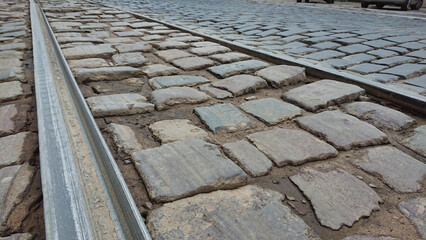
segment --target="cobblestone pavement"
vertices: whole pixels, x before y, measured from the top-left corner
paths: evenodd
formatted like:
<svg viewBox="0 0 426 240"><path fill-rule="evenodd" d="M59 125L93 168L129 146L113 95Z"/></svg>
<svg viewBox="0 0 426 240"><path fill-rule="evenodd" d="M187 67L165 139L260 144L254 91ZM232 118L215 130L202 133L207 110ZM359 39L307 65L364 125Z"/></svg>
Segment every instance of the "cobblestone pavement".
<svg viewBox="0 0 426 240"><path fill-rule="evenodd" d="M410 14L416 17L406 17L401 14L393 12L386 14L376 11L365 11L332 7L325 5L312 7L305 4L279 4L230 0L189 0L175 1L171 0L157 1L105 0L100 2L145 14L156 19L162 20L214 36L233 41L277 54L287 54L318 64L346 71L353 74L410 91L417 94L426 95L426 80L424 74L426 70L425 60L426 56L426 15L422 13Z"/></svg>

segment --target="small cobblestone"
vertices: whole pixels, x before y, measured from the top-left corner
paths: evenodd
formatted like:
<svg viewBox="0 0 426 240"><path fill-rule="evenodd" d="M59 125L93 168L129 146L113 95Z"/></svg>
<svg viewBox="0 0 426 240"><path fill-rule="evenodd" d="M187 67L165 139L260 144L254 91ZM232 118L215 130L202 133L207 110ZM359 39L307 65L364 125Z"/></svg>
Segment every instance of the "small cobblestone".
<svg viewBox="0 0 426 240"><path fill-rule="evenodd" d="M255 74L267 80L268 83L273 87L278 88L283 86L295 84L306 80L305 69L301 67L282 65L273 66L257 71Z"/></svg>
<svg viewBox="0 0 426 240"><path fill-rule="evenodd" d="M248 73L252 73L256 71L269 66L269 64L258 60L245 60L247 61L243 61L226 64L221 65L208 68L208 71L217 76L220 78L225 78L234 75Z"/></svg>
<svg viewBox="0 0 426 240"><path fill-rule="evenodd" d="M171 49L169 50L165 50L159 51L154 54L158 55L161 58L167 62L170 62L174 60L187 57L191 57L192 55L189 53L188 52L177 49Z"/></svg>
<svg viewBox="0 0 426 240"><path fill-rule="evenodd" d="M233 96L238 96L246 94L255 92L259 89L261 89L267 87L267 85L266 81L259 77L254 76L250 75L234 75L236 76L229 77L225 79L212 83L212 86L215 87L227 90L233 94Z"/></svg>
<svg viewBox="0 0 426 240"><path fill-rule="evenodd" d="M160 76L165 76L178 74L181 71L177 68L172 66L160 64L153 64L143 68L142 70L149 78Z"/></svg>
<svg viewBox="0 0 426 240"><path fill-rule="evenodd" d="M119 151L121 151L129 155L131 155L133 152L142 150L143 148L138 142L134 132L131 128L125 125L116 124L111 122L108 126L107 131L111 133L113 135L113 139Z"/></svg>
<svg viewBox="0 0 426 240"><path fill-rule="evenodd" d="M150 99L155 105L157 110L163 110L168 108L171 106L181 104L189 104L202 103L210 100L210 97L206 94L193 88L187 87L171 87L169 88L154 90L151 94Z"/></svg>
<svg viewBox="0 0 426 240"><path fill-rule="evenodd" d="M152 88L157 89L171 87L173 87L188 86L188 87L210 82L210 80L200 76L178 75L176 76L172 76L158 77L150 79L149 82Z"/></svg>
<svg viewBox="0 0 426 240"><path fill-rule="evenodd" d="M91 97L87 98L86 100L91 110L94 117L116 116L119 115L130 115L134 114L150 112L154 110L154 105L146 102L146 98L139 94L133 93L129 93L127 94L116 94L99 96Z"/></svg>
<svg viewBox="0 0 426 240"><path fill-rule="evenodd" d="M120 66L140 66L145 64L149 61L142 55L144 54L137 52L128 52L130 53L126 53L113 55L112 59L115 65Z"/></svg>
<svg viewBox="0 0 426 240"><path fill-rule="evenodd" d="M203 69L214 65L214 62L211 60L207 58L199 57L188 57L186 58L182 58L172 61L172 64L186 71L197 70Z"/></svg>
<svg viewBox="0 0 426 240"><path fill-rule="evenodd" d="M206 141L210 141L209 135L202 129L198 127L194 126L190 120L182 119L177 119L175 120L165 120L153 123L149 125L149 128L156 138L159 139L162 144L178 141L192 139L198 139Z"/></svg>

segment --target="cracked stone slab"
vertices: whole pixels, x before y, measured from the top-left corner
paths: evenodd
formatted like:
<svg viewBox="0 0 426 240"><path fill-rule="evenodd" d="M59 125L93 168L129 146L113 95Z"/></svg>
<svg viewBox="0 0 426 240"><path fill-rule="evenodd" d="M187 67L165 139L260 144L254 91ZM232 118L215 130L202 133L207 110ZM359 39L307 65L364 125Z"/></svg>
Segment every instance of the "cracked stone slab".
<svg viewBox="0 0 426 240"><path fill-rule="evenodd" d="M221 63L229 63L251 59L251 57L245 54L236 52L229 52L227 53L220 54L216 54L209 56L212 59L217 61Z"/></svg>
<svg viewBox="0 0 426 240"><path fill-rule="evenodd" d="M156 202L164 202L176 200L184 197L191 196L198 193L239 186L245 183L247 176L242 169L238 167L235 163L222 155L217 146L198 139L192 139L181 141L165 144L160 147L145 150L133 153L132 157L135 162L136 167L145 183L150 197Z"/></svg>
<svg viewBox="0 0 426 240"><path fill-rule="evenodd" d="M21 164L25 162L28 162L32 155L36 147L37 143L36 139L32 133L28 132L22 132L20 133L0 138L0 168L7 166ZM27 145L24 144L27 142Z"/></svg>
<svg viewBox="0 0 426 240"><path fill-rule="evenodd" d="M235 96L245 95L244 94L256 92L259 89L266 88L267 86L267 82L263 79L259 77L245 74L241 75L238 75L232 76L222 80L217 81L213 83L212 82L212 86L217 88L224 89L230 92Z"/></svg>
<svg viewBox="0 0 426 240"><path fill-rule="evenodd" d="M134 152L138 151L143 150L143 147L138 142L134 132L130 127L123 125L112 123L111 122L108 126L107 131L111 133L113 137L113 139L119 151L121 151L129 155L130 155Z"/></svg>
<svg viewBox="0 0 426 240"><path fill-rule="evenodd" d="M339 82L331 80L321 80L316 82L299 87L293 89L286 92L282 95L282 98L310 111L315 111L321 108L352 101L356 99L361 95L365 95L365 90L355 85Z"/></svg>
<svg viewBox="0 0 426 240"><path fill-rule="evenodd" d="M171 62L174 60L187 57L191 57L192 55L189 53L188 52L177 49L171 49L167 50L164 50L155 52L155 54L165 61L167 62Z"/></svg>
<svg viewBox="0 0 426 240"><path fill-rule="evenodd" d="M420 190L422 186L421 182L426 176L426 165L418 160L391 146L380 146L382 147L377 147L366 150L366 152L361 159L352 160L354 165L373 175L378 175L386 185L401 193L407 193L416 192Z"/></svg>
<svg viewBox="0 0 426 240"><path fill-rule="evenodd" d="M220 78L225 78L234 75L241 74L245 74L252 73L256 71L267 67L270 66L269 64L258 60L244 60L246 61L241 61L232 63L224 64L221 65L208 68L207 70L216 76Z"/></svg>
<svg viewBox="0 0 426 240"><path fill-rule="evenodd" d="M304 131L279 128L276 129L259 132L248 135L247 138L262 152L270 159L274 161L277 166L280 167L287 165L299 165L309 161L323 160L328 158L337 156L337 151L335 148Z"/></svg>
<svg viewBox="0 0 426 240"><path fill-rule="evenodd" d="M275 125L283 121L294 118L296 116L302 115L302 110L298 107L288 103L278 100L274 98L263 98L265 99L254 100L246 102L240 105L240 108L246 112L254 116L269 125Z"/></svg>
<svg viewBox="0 0 426 240"><path fill-rule="evenodd" d="M176 76L172 76L156 77L149 80L149 83L152 88L157 89L172 87L188 86L188 87L210 82L211 81L201 76L179 75Z"/></svg>
<svg viewBox="0 0 426 240"><path fill-rule="evenodd" d="M129 52L127 53L117 54L112 56L113 63L118 66L139 66L143 65L148 62L148 61L141 52Z"/></svg>
<svg viewBox="0 0 426 240"><path fill-rule="evenodd" d="M17 99L24 95L24 92L19 81L11 81L13 82L8 82L0 83L0 103L8 101L12 101Z"/></svg>
<svg viewBox="0 0 426 240"><path fill-rule="evenodd" d="M206 84L202 85L198 88L202 91L205 92L211 96L217 99L222 99L229 98L233 96L230 92L217 88L211 86L211 84Z"/></svg>
<svg viewBox="0 0 426 240"><path fill-rule="evenodd" d="M224 46L204 46L206 47L191 48L189 51L199 56L205 56L215 54L217 54L229 52L231 51L230 49Z"/></svg>
<svg viewBox="0 0 426 240"><path fill-rule="evenodd" d="M63 49L62 51L64 55L67 60L81 59L88 58L110 58L117 51L109 44L101 44L97 45L87 45L79 46Z"/></svg>
<svg viewBox="0 0 426 240"><path fill-rule="evenodd" d="M211 60L207 58L199 57L189 57L185 58L181 58L176 60L171 61L173 65L182 69L186 71L197 70L206 68L214 65L214 62Z"/></svg>
<svg viewBox="0 0 426 240"><path fill-rule="evenodd" d="M174 120L165 120L153 123L149 125L149 128L156 138L159 139L162 144L178 141L192 139L200 139L206 141L210 141L210 138L207 132L200 128L193 125L191 121L186 119L176 119Z"/></svg>
<svg viewBox="0 0 426 240"><path fill-rule="evenodd" d="M154 90L151 94L150 99L155 105L157 110L163 110L168 108L171 106L181 104L191 104L202 103L207 101L211 99L211 97L204 93L193 88L187 87L169 87L169 88Z"/></svg>
<svg viewBox="0 0 426 240"><path fill-rule="evenodd" d="M209 129L215 133L223 131L228 132L235 132L255 127L250 119L240 111L236 107L229 103L224 104L216 104L211 106L199 107L194 108L194 112L198 115L204 124L206 124Z"/></svg>
<svg viewBox="0 0 426 240"><path fill-rule="evenodd" d="M83 68L74 70L74 75L77 81L81 82L90 81L101 81L105 80L110 81L117 81L127 79L127 78L138 77L142 75L142 71L137 68L126 66L121 66L117 67L112 67L90 68Z"/></svg>
<svg viewBox="0 0 426 240"><path fill-rule="evenodd" d="M362 217L369 217L372 211L379 210L379 205L382 201L380 197L366 184L354 176L343 170L338 168L334 169L326 168L306 168L297 174L290 177L291 181L298 186L298 187L311 202L317 217L321 225L328 227L334 230L338 230L344 225L351 227L357 221Z"/></svg>
<svg viewBox="0 0 426 240"><path fill-rule="evenodd" d="M426 198L416 198L414 199L413 199L401 202L398 204L398 208L413 224L416 228L419 234L425 239L426 237Z"/></svg>
<svg viewBox="0 0 426 240"><path fill-rule="evenodd" d="M316 114L296 119L299 126L316 135L323 137L328 142L338 149L345 150L349 150L355 147L362 147L381 144L388 142L386 134L382 132L373 126L367 123L362 121L355 117L348 115L337 110L335 111L326 111Z"/></svg>
<svg viewBox="0 0 426 240"><path fill-rule="evenodd" d="M70 68L74 69L75 68L90 68L107 67L109 66L108 62L104 59L100 58L86 58L88 59L72 60L68 60L68 65L69 63Z"/></svg>
<svg viewBox="0 0 426 240"><path fill-rule="evenodd" d="M225 154L234 161L252 177L256 177L266 175L272 168L272 162L262 153L255 147L248 142L244 140L240 140L232 143L227 143L222 146Z"/></svg>
<svg viewBox="0 0 426 240"><path fill-rule="evenodd" d="M165 76L170 75L178 74L180 71L178 68L171 66L160 64L154 64L147 66L142 69L145 74L149 77Z"/></svg>
<svg viewBox="0 0 426 240"><path fill-rule="evenodd" d="M127 94L116 94L99 96L91 97L87 98L86 100L91 110L94 117L117 116L129 115L141 113L152 112L154 109L154 105L150 103L146 102L147 100L144 96L134 93L129 93Z"/></svg>
<svg viewBox="0 0 426 240"><path fill-rule="evenodd" d="M201 194L174 202L165 204L161 207L153 211L148 215L147 222L147 226L154 239L218 239L251 240L306 239L320 239L300 217L293 213L290 208L284 205L282 201L285 197L280 193L253 185L249 185L234 190L222 191L217 191L206 194Z"/></svg>
<svg viewBox="0 0 426 240"><path fill-rule="evenodd" d="M305 68L293 66L281 65L276 66L271 66L256 72L256 76L257 75L267 80L268 83L273 87L278 88L283 86L295 84L306 80Z"/></svg>
<svg viewBox="0 0 426 240"><path fill-rule="evenodd" d="M135 42L137 43L126 44L122 44L115 46L117 49L119 53L138 52L148 52L152 50L152 46L150 44L142 42Z"/></svg>
<svg viewBox="0 0 426 240"><path fill-rule="evenodd" d="M425 157L426 157L426 125L422 125L414 129L414 133L409 137L403 140L402 143L405 146Z"/></svg>

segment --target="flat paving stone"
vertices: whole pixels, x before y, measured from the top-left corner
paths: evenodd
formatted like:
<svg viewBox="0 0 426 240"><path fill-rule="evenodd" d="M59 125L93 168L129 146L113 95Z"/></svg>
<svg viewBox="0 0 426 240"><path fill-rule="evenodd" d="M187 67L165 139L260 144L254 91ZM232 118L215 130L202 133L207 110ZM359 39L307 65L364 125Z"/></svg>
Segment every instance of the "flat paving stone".
<svg viewBox="0 0 426 240"><path fill-rule="evenodd" d="M305 131L279 128L276 129L259 132L248 135L247 137L253 144L279 167L287 165L299 165L311 161L322 160L337 156L337 150L330 145L318 139Z"/></svg>
<svg viewBox="0 0 426 240"><path fill-rule="evenodd" d="M171 106L181 104L191 104L202 103L207 101L211 99L211 97L204 93L193 88L187 87L169 87L169 88L154 90L151 94L150 99L155 105L157 110L163 110L168 108Z"/></svg>
<svg viewBox="0 0 426 240"><path fill-rule="evenodd" d="M415 61L415 58L408 57L402 56L392 56L394 57L385 58L381 58L383 59L373 61L372 63L377 64L385 65L391 67L396 65L400 65L401 64Z"/></svg>
<svg viewBox="0 0 426 240"><path fill-rule="evenodd" d="M275 125L281 122L286 120L291 119L297 116L302 115L302 110L298 107L288 103L278 100L274 98L263 98L265 99L254 100L246 102L240 105L240 108L246 112L254 116L264 122L268 125Z"/></svg>
<svg viewBox="0 0 426 240"><path fill-rule="evenodd" d="M327 64L334 68L339 69L346 69L346 68L355 64L353 61L345 59L330 59L322 62L326 64Z"/></svg>
<svg viewBox="0 0 426 240"><path fill-rule="evenodd" d="M27 233L15 233L17 234L13 234L7 237L0 237L0 240L29 240L33 239L33 236L31 234Z"/></svg>
<svg viewBox="0 0 426 240"><path fill-rule="evenodd" d="M344 109L346 112L357 117L361 119L370 121L374 125L377 127L381 127L394 130L403 130L408 128L412 126L416 123L414 119L401 112L374 103L368 102L354 102L345 106Z"/></svg>
<svg viewBox="0 0 426 240"><path fill-rule="evenodd" d="M173 61L172 62L173 65L182 69L186 71L197 70L203 69L214 65L214 62L211 60L207 58L199 57L189 57L185 58L181 58Z"/></svg>
<svg viewBox="0 0 426 240"><path fill-rule="evenodd" d="M167 50L164 50L155 52L155 54L165 61L168 62L170 62L174 60L187 57L191 57L192 55L189 53L188 52L177 49L171 49Z"/></svg>
<svg viewBox="0 0 426 240"><path fill-rule="evenodd" d="M122 32L114 32L114 34L115 34L119 37L140 37L144 35L140 32L136 31L124 31Z"/></svg>
<svg viewBox="0 0 426 240"><path fill-rule="evenodd" d="M340 240L400 240L400 239L387 236L380 236L362 235L353 235L346 237Z"/></svg>
<svg viewBox="0 0 426 240"><path fill-rule="evenodd" d="M140 38L144 41L162 41L167 37L163 35L159 35L155 34L156 35L147 35Z"/></svg>
<svg viewBox="0 0 426 240"><path fill-rule="evenodd" d="M14 132L16 127L14 122L14 118L18 115L18 110L15 104L10 104L12 105L7 105L0 107L0 136L2 136L10 134Z"/></svg>
<svg viewBox="0 0 426 240"><path fill-rule="evenodd" d="M162 41L164 42L153 43L153 46L160 50L173 49L186 49L190 47L190 45L186 43L182 42L172 41Z"/></svg>
<svg viewBox="0 0 426 240"><path fill-rule="evenodd" d="M199 87L200 90L204 92L217 99L223 99L233 97L232 93L229 92L218 88L212 87L211 84L204 84Z"/></svg>
<svg viewBox="0 0 426 240"><path fill-rule="evenodd" d="M150 112L154 110L154 105L150 103L146 102L147 101L145 97L139 94L135 93L127 93L123 94L116 94L99 96L91 97L87 98L86 100L91 110L94 117L99 117L123 115L129 115Z"/></svg>
<svg viewBox="0 0 426 240"><path fill-rule="evenodd" d="M117 54L112 56L113 63L117 66L140 66L146 64L148 61L141 52L129 52L129 53Z"/></svg>
<svg viewBox="0 0 426 240"><path fill-rule="evenodd" d="M426 139L426 125L422 125L422 126L417 127L413 132L411 136L407 138L402 141L402 144L407 147L421 155L425 157L426 157L426 143L425 145Z"/></svg>
<svg viewBox="0 0 426 240"><path fill-rule="evenodd" d="M224 191L218 191L207 194L203 194L166 204L159 208L154 210L148 215L147 222L147 226L154 239L194 239L198 240L205 239L261 240L296 239L320 239L300 217L293 213L290 208L286 206L281 202L285 197L276 191L264 189L253 185L249 185L234 190ZM188 225L193 227L188 229Z"/></svg>
<svg viewBox="0 0 426 240"><path fill-rule="evenodd" d="M422 64L414 64L406 63L408 64L404 64L393 67L392 68L381 71L381 73L384 73L396 75L406 79L413 77L426 71L426 65Z"/></svg>
<svg viewBox="0 0 426 240"><path fill-rule="evenodd" d="M376 73L372 73L374 74L369 74L365 76L368 77L375 81L382 83L389 83L394 82L399 80L399 77L394 75L386 74Z"/></svg>
<svg viewBox="0 0 426 240"><path fill-rule="evenodd" d="M366 52L374 49L370 47L362 44L354 44L352 45L351 45L340 47L336 50L338 50L345 53L352 54Z"/></svg>
<svg viewBox="0 0 426 240"><path fill-rule="evenodd" d="M364 42L361 44L367 45L373 47L377 49L378 48L383 48L394 45L396 44L393 42L380 39L379 40L375 40Z"/></svg>
<svg viewBox="0 0 426 240"><path fill-rule="evenodd" d="M209 57L212 59L217 61L221 63L229 63L251 59L252 58L248 55L242 53L234 52L228 52L226 53L210 55Z"/></svg>
<svg viewBox="0 0 426 240"><path fill-rule="evenodd" d="M57 39L58 43L63 44L63 43L78 42L85 42L100 43L104 43L104 41L102 39L93 37L58 37Z"/></svg>
<svg viewBox="0 0 426 240"><path fill-rule="evenodd" d="M340 57L345 56L345 54L341 52L333 50L326 50L318 52L317 52L306 55L304 57L311 59L318 60L318 61L325 60L332 58Z"/></svg>
<svg viewBox="0 0 426 240"><path fill-rule="evenodd" d="M378 175L383 182L391 188L401 193L407 193L416 192L420 190L422 186L421 182L426 176L426 165L418 160L391 146L381 146L366 150L365 154L359 159L352 160L352 162L356 167L360 168L369 173L376 176Z"/></svg>
<svg viewBox="0 0 426 240"><path fill-rule="evenodd" d="M245 74L241 75L237 75L226 78L212 83L212 86L217 88L224 89L232 93L234 97L235 96L238 96L246 94L255 92L259 89L266 88L267 86L267 82L263 79L259 77Z"/></svg>
<svg viewBox="0 0 426 240"><path fill-rule="evenodd" d="M423 239L426 239L426 198L415 198L413 199L401 202L398 204L398 208L413 224L416 228L418 232Z"/></svg>
<svg viewBox="0 0 426 240"><path fill-rule="evenodd" d="M230 52L232 50L228 48L223 46L204 46L206 47L191 48L189 51L199 56L205 56L215 54Z"/></svg>
<svg viewBox="0 0 426 240"><path fill-rule="evenodd" d="M139 143L133 130L129 127L125 125L116 124L111 122L108 126L107 131L111 133L113 137L114 142L118 149L118 150L123 152L129 155L136 151L144 150L143 149L143 148Z"/></svg>
<svg viewBox="0 0 426 240"><path fill-rule="evenodd" d="M119 53L138 52L149 52L152 50L152 46L150 44L142 42L137 42L135 43L128 44L124 44L116 45L115 47L118 51Z"/></svg>
<svg viewBox="0 0 426 240"><path fill-rule="evenodd" d="M0 103L10 101L16 100L17 99L24 95L24 92L19 81L10 81L12 82L8 82L0 83Z"/></svg>
<svg viewBox="0 0 426 240"><path fill-rule="evenodd" d="M352 101L356 99L361 95L365 95L365 90L355 85L339 82L331 80L321 80L316 82L299 87L293 89L286 92L282 95L282 98L310 111L315 111L321 108Z"/></svg>
<svg viewBox="0 0 426 240"><path fill-rule="evenodd" d="M381 58L385 58L395 56L399 54L397 52L384 49L378 49L376 50L370 51L367 53Z"/></svg>
<svg viewBox="0 0 426 240"><path fill-rule="evenodd" d="M348 68L348 70L349 70L362 74L366 74L378 72L382 70L387 68L388 67L381 65L377 64L365 63L361 63L363 64L356 65ZM386 74L386 70L381 72L385 72Z"/></svg>
<svg viewBox="0 0 426 240"><path fill-rule="evenodd" d="M142 71L137 68L126 66L120 66L116 67L89 68L74 69L74 75L77 81L83 82L88 81L101 81L105 80L110 81L117 81L122 80L133 77L138 77L142 75Z"/></svg>
<svg viewBox="0 0 426 240"><path fill-rule="evenodd" d="M2 50L4 51L0 51L0 58L14 58L23 59L23 53L22 51L10 50Z"/></svg>
<svg viewBox="0 0 426 240"><path fill-rule="evenodd" d="M404 43L397 46L399 46L407 49L414 50L418 50L426 47L426 44L418 42L406 42L408 43Z"/></svg>
<svg viewBox="0 0 426 240"><path fill-rule="evenodd" d="M172 76L156 77L149 80L149 82L150 86L154 89L168 88L169 87L194 86L205 83L209 83L211 81L201 76L179 75L175 75L177 76Z"/></svg>
<svg viewBox="0 0 426 240"><path fill-rule="evenodd" d="M28 143L31 133L27 132L22 132L20 133L0 138L0 168L7 166L21 164L28 161L32 157L32 153L31 148L35 148L33 142L30 146L29 142L27 147L25 144L26 139ZM34 140L36 139L31 139Z"/></svg>
<svg viewBox="0 0 426 240"><path fill-rule="evenodd" d="M268 83L273 87L278 88L283 86L295 84L306 80L305 68L293 66L283 65L276 65L278 66L273 66L265 68L256 72L256 76L257 75L267 80Z"/></svg>
<svg viewBox="0 0 426 240"><path fill-rule="evenodd" d="M407 54L406 55L406 56L419 58L426 59L426 50L422 49L423 50L414 51Z"/></svg>
<svg viewBox="0 0 426 240"><path fill-rule="evenodd" d="M269 66L269 64L258 60L244 60L246 61L242 61L231 63L221 65L208 68L207 70L216 76L220 78L225 78L234 75L248 73L246 74L251 73Z"/></svg>
<svg viewBox="0 0 426 240"><path fill-rule="evenodd" d="M406 84L408 84L424 88L426 89L426 75L422 75L422 76L415 78L409 80L404 82Z"/></svg>
<svg viewBox="0 0 426 240"><path fill-rule="evenodd" d="M357 221L363 217L368 217L372 211L379 210L379 203L383 202L380 197L366 184L357 178L342 169L318 168L306 168L296 175L290 176L290 180L296 185L311 202L317 217L321 225L328 227L334 230L338 230L344 225L351 227Z"/></svg>
<svg viewBox="0 0 426 240"><path fill-rule="evenodd" d="M144 181L151 199L156 202L162 202L173 201L185 197L191 196L201 192L206 192L239 186L245 183L247 176L242 169L233 162L221 154L217 146L198 139L192 139L181 141L165 144L160 147L145 150L133 153L132 157L135 162L136 167Z"/></svg>
<svg viewBox="0 0 426 240"><path fill-rule="evenodd" d="M17 58L9 58L7 59L0 59L0 71L1 69L12 68L21 68L22 64L22 62Z"/></svg>
<svg viewBox="0 0 426 240"><path fill-rule="evenodd" d="M342 58L342 60L347 60L351 62L353 64L351 65L358 64L366 62L369 62L376 59L376 57L372 55L364 53L359 53L357 54L349 55L345 57Z"/></svg>
<svg viewBox="0 0 426 240"><path fill-rule="evenodd" d="M255 127L254 126L253 122L233 105L229 103L225 103L223 104L216 104L211 106L199 107L194 108L194 112L198 115L203 123L206 124L209 129L215 133L223 131L229 133L243 130Z"/></svg>
<svg viewBox="0 0 426 240"><path fill-rule="evenodd" d="M314 134L321 136L339 150L349 150L355 147L362 147L381 144L387 142L387 136L382 132L373 126L350 115L347 115L337 110L335 111L327 111L312 115L296 119L296 122L304 129Z"/></svg>
<svg viewBox="0 0 426 240"><path fill-rule="evenodd" d="M210 141L210 138L207 132L200 128L192 124L191 120L183 119L176 119L174 120L165 120L154 123L149 125L149 128L156 138L159 139L162 144L178 141L192 139L200 139L206 141Z"/></svg>
<svg viewBox="0 0 426 240"><path fill-rule="evenodd" d="M21 68L7 68L0 70L0 84L1 82L18 81L24 81L25 79Z"/></svg>
<svg viewBox="0 0 426 240"><path fill-rule="evenodd" d="M196 42L203 41L203 38L201 37L194 36L188 35L190 36L175 36L168 39L166 40L170 41L187 42Z"/></svg>
<svg viewBox="0 0 426 240"><path fill-rule="evenodd" d="M100 58L86 58L88 59L73 60L69 60L68 63L71 69L78 68L92 68L103 67L107 67L109 66L108 62L104 59Z"/></svg>
<svg viewBox="0 0 426 240"><path fill-rule="evenodd" d="M147 66L142 69L145 74L150 78L160 76L165 76L178 74L181 71L177 68L172 66L160 64L154 64Z"/></svg>
<svg viewBox="0 0 426 240"><path fill-rule="evenodd" d="M118 46L116 45L125 44L133 44L136 42L132 39L127 37L123 37L117 38L119 37L116 37L112 38L108 38L103 40L107 43L108 43L112 44ZM129 48L132 46L127 47Z"/></svg>
<svg viewBox="0 0 426 240"><path fill-rule="evenodd" d="M11 50L25 50L27 47L25 43L11 43L7 44L1 44L0 47L0 51Z"/></svg>
<svg viewBox="0 0 426 240"><path fill-rule="evenodd" d="M62 51L64 55L67 60L79 59L90 58L110 58L117 51L109 44L101 44L97 45L86 45L67 48L62 50Z"/></svg>

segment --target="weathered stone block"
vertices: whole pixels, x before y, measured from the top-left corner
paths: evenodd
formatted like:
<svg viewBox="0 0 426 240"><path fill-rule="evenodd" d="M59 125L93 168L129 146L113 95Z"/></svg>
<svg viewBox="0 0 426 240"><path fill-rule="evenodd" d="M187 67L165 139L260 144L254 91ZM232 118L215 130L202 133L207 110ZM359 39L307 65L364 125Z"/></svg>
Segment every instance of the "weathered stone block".
<svg viewBox="0 0 426 240"><path fill-rule="evenodd" d="M149 125L149 128L156 138L160 140L162 144L176 141L192 139L200 139L206 141L210 141L209 135L202 129L193 125L190 120L182 119L178 119L174 120L165 120L153 123Z"/></svg>
<svg viewBox="0 0 426 240"><path fill-rule="evenodd" d="M305 69L301 67L282 65L277 66L272 66L261 70L256 72L256 76L257 75L267 80L268 83L273 87L278 88L283 86L295 84L306 80Z"/></svg>
<svg viewBox="0 0 426 240"><path fill-rule="evenodd" d="M247 73L251 73L269 66L269 64L258 60L245 60L247 61L243 61L226 64L221 65L208 68L207 70L213 74L220 78L225 78L234 75Z"/></svg>
<svg viewBox="0 0 426 240"><path fill-rule="evenodd" d="M157 89L171 87L189 86L193 86L204 83L208 83L211 81L201 76L200 76L178 75L176 76L172 76L158 77L150 79L149 82L152 88Z"/></svg>
<svg viewBox="0 0 426 240"><path fill-rule="evenodd" d="M121 66L119 67L112 67L90 68L83 68L74 70L75 74L74 75L77 81L81 82L90 81L104 81L102 80L113 81L124 80L124 79L133 77L137 77L142 75L142 71L137 68L125 66Z"/></svg>
<svg viewBox="0 0 426 240"><path fill-rule="evenodd" d="M157 110L163 110L171 106L179 104L192 104L205 102L211 99L208 95L204 93L193 88L187 87L170 87L170 88L155 90L151 93L150 99L155 105Z"/></svg>
<svg viewBox="0 0 426 240"><path fill-rule="evenodd" d="M267 85L266 81L261 78L256 76L249 75L243 74L245 75L237 75L212 83L212 86L215 87L219 88L224 89L230 92L235 96L238 96L254 92L260 89L267 87Z"/></svg>
<svg viewBox="0 0 426 240"><path fill-rule="evenodd" d="M154 110L154 105L146 102L146 98L139 94L133 93L127 94L116 94L100 96L90 97L86 99L94 117L100 117L120 115L130 115L134 114L150 112Z"/></svg>
<svg viewBox="0 0 426 240"><path fill-rule="evenodd" d="M67 60L77 59L92 58L107 58L111 57L115 52L116 54L116 50L112 48L110 44L101 44L97 45L86 45L68 48L62 50L62 51L64 55Z"/></svg>

